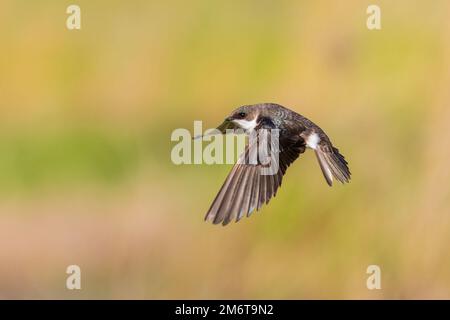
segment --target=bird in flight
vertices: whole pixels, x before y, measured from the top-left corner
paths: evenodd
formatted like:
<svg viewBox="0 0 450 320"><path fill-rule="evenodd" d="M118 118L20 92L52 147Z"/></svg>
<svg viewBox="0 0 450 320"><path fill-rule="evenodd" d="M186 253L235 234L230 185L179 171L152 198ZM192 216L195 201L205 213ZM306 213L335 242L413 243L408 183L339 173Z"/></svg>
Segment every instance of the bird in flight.
<svg viewBox="0 0 450 320"><path fill-rule="evenodd" d="M322 129L307 118L289 109L277 104L269 103L258 104L242 106L233 111L217 129L222 133L226 133L227 129L239 129L244 130L246 134L256 137L250 141L227 177L205 216L205 220L213 223L226 225L233 220L237 222L245 215L249 217L254 210L259 210L264 203L268 203L276 194L288 167L308 148L313 149L324 177L329 186L332 186L333 178L342 183L350 182L350 173L347 162ZM270 154L277 155L264 162L257 156L252 162L252 140L257 142L253 144L264 144ZM273 139L263 139L262 131L277 130L277 147L274 147ZM276 161L275 172L263 173L265 169Z"/></svg>

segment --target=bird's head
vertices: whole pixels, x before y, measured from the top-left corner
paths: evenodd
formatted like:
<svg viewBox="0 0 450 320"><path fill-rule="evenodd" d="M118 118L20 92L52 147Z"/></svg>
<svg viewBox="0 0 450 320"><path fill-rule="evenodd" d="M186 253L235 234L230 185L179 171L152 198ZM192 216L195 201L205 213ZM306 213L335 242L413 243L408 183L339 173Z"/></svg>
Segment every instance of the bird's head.
<svg viewBox="0 0 450 320"><path fill-rule="evenodd" d="M233 111L230 116L227 117L222 124L217 128L224 133L226 129L242 129L248 132L253 131L258 124L258 112L256 106L242 106Z"/></svg>

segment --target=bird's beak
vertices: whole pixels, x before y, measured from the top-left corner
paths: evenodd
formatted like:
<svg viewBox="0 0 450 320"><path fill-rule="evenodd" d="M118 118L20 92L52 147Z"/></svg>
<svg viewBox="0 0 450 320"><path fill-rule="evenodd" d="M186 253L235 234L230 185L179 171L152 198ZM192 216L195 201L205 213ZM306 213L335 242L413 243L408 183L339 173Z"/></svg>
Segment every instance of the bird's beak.
<svg viewBox="0 0 450 320"><path fill-rule="evenodd" d="M224 120L224 121L221 125L217 127L218 132L219 131L223 134L225 134L227 129L233 129L235 128L235 124L233 123L231 118L229 117Z"/></svg>
<svg viewBox="0 0 450 320"><path fill-rule="evenodd" d="M236 127L236 126L230 117L229 117L225 119L223 123L216 128L216 129L209 133L207 133L204 135L199 135L192 138L194 140L205 137L206 136L214 135L216 133L220 132L221 134L225 134L227 129L235 129Z"/></svg>

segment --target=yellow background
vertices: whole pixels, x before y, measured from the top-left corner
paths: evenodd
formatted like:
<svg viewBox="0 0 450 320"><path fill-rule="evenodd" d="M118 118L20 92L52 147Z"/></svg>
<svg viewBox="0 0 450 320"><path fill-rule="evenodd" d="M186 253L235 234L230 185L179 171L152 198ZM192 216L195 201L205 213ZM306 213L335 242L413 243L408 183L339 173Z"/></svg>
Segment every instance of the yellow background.
<svg viewBox="0 0 450 320"><path fill-rule="evenodd" d="M208 298L270 299L337 298L450 298L450 89L450 1L205 1L75 1L81 8L81 31L66 30L68 1L0 1L0 298L145 298L149 299ZM274 101L305 115L323 128L348 160L354 177L349 185L327 187L313 153L307 152L291 167L276 198L252 217L223 228L203 222L204 215L231 166L174 166L170 160L170 133L178 127L192 130L193 120L203 120L206 127L216 127L230 111L240 105ZM69 291L65 287L67 265L78 264L82 271L82 291ZM366 289L366 267L374 263L382 267L382 291ZM366 26L368 4L379 4L382 11L382 30L369 32Z"/></svg>

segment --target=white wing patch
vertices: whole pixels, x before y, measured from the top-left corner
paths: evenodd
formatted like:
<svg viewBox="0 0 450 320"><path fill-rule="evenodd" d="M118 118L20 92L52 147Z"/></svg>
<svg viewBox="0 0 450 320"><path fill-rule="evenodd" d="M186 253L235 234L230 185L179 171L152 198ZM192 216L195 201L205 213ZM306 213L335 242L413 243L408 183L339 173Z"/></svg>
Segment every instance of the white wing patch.
<svg viewBox="0 0 450 320"><path fill-rule="evenodd" d="M306 142L307 146L312 149L317 149L317 147L321 140L318 134L313 132L307 137Z"/></svg>

